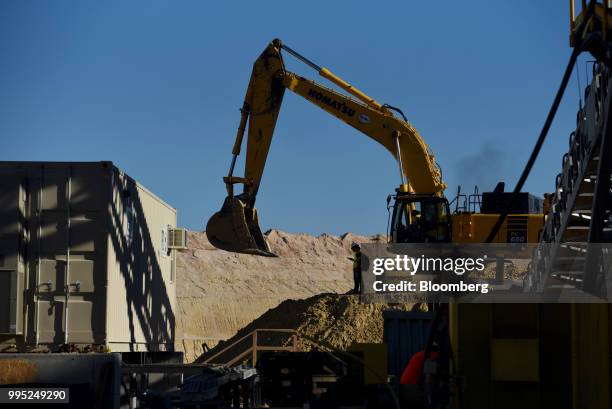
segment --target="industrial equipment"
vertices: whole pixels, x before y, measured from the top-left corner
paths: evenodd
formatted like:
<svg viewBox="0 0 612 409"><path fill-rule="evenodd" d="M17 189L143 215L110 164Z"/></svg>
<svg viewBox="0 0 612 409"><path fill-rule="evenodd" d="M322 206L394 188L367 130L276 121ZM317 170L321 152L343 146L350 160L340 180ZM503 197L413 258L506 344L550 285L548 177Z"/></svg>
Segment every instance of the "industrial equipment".
<svg viewBox="0 0 612 409"><path fill-rule="evenodd" d="M285 89L289 89L377 141L393 154L398 162L401 179L398 195L402 203L413 209L405 214L411 223L417 208L429 206L435 214L432 222L440 229L432 240L439 241L450 241L450 220L448 216L448 204L442 193L446 186L442 180L440 170L433 155L414 127L409 124L399 109L380 103L338 77L330 71L313 63L276 39L272 41L255 62L242 110L242 115L235 143L232 152L233 156L228 176L224 178L228 194L221 210L210 219L206 228L207 235L213 245L226 250L265 255L272 255L259 227L257 215L254 205ZM286 51L316 70L323 76L352 95L357 100L285 70L281 49ZM244 177L234 176L234 169L248 121L247 153ZM244 192L234 196L233 187L236 182L244 185ZM406 240L415 241L420 239L405 232ZM396 117L392 111L402 115L403 120Z"/></svg>
<svg viewBox="0 0 612 409"><path fill-rule="evenodd" d="M608 2L583 2L582 12L576 16L571 1L571 43L574 49L560 88L533 152L514 191L505 193L502 186L481 195L476 192L451 218L448 204L442 194L445 186L433 157L416 132L403 132L409 125L392 114L400 111L371 99L331 73L307 60L278 41L273 42L256 62L246 98L229 174L225 179L229 195L221 211L210 220L207 231L212 243L222 249L270 255L258 225L254 202L284 90L288 88L384 145L398 161L402 175L402 184L394 197L390 241L427 241L421 236L401 237L400 221L421 210L412 199L424 197L442 204L447 219L438 216L437 222L453 221L443 226L453 242L485 242L538 243L524 285L527 292L556 291L568 284L578 286L590 294L606 297L609 292L608 265L593 268L607 256L599 244L612 242L612 198L610 194L612 159L612 132L608 122L612 116L610 37L612 33L612 12ZM450 391L455 407L567 407L610 407L610 370L605 358L610 353L609 326L612 311L608 305L581 304L569 305L504 304L486 305L452 304L441 315L445 316L456 366L450 373L456 388ZM588 51L595 59L592 82L585 91L585 102L577 116L577 129L570 136L568 153L562 158L562 170L556 180L554 194L543 203L520 191L545 138L579 54ZM299 58L347 92L358 98L360 102L285 71L280 53L281 49ZM235 178L233 172L250 112L251 116L245 178ZM375 135L360 120L362 113L369 125L377 119L398 128L378 127L386 136ZM257 94L268 103L255 112L250 105ZM233 196L234 183L243 183L246 189L242 195ZM354 111L351 117L337 108L342 102ZM261 66L272 69L266 88ZM580 261L569 269L564 264L568 257ZM252 112L268 115L265 123ZM405 159L409 154L420 158L420 162ZM226 230L230 220L234 230Z"/></svg>
<svg viewBox="0 0 612 409"><path fill-rule="evenodd" d="M612 76L611 67L612 11L609 2L583 1L580 13L576 14L573 0L570 4L570 42L573 50L558 91L535 147L515 190L520 190L541 148L580 54L587 52L595 59L592 69L592 79L584 92L584 100L576 117L576 130L570 133L568 151L562 156L560 173L556 176L554 193L547 200L546 221L532 257L528 274L524 281L524 290L535 298L540 294L548 294L556 304L508 304L482 305L450 304L450 333L453 353L457 362L456 378L463 389L456 388L455 405L460 408L518 407L525 408L610 408L610 365L605 358L610 354L610 326L612 311L609 304L611 263L609 245L612 240L612 196L611 192L612 148ZM562 298L567 293L580 296ZM580 288L582 293L571 291Z"/></svg>
<svg viewBox="0 0 612 409"><path fill-rule="evenodd" d="M610 261L609 248L601 243L612 243L612 197L611 193L612 141L610 122L612 115L612 74L610 70L611 57L603 50L610 48L611 22L609 2L598 3L592 0L575 19L572 3L571 18L571 45L575 48L567 70L574 66L578 54L587 51L596 59L592 66L592 82L584 89L584 105L581 105L576 117L576 129L568 135L569 149L562 157L561 170L555 180L555 189L550 198L550 207L539 245L535 251L525 286L528 291L542 291L567 284L580 284L587 293L606 298L610 291L607 281L605 261Z"/></svg>
<svg viewBox="0 0 612 409"><path fill-rule="evenodd" d="M210 242L218 248L230 251L269 256L273 255L260 229L255 202L285 90L288 89L380 143L393 155L398 164L401 183L389 200L393 199L393 215L389 233L390 241L398 243L482 242L497 218L495 214L477 215L472 212L463 212L456 224L461 233L455 238L452 233L453 224L448 202L443 193L446 186L434 155L415 128L410 124L400 109L377 101L356 88L327 69L319 66L275 38L254 63L252 74L241 111L241 118L232 152L232 158L228 175L223 178L228 194L221 209L210 218L206 227L206 232ZM338 92L286 70L280 50L288 52L353 97ZM525 230L530 229L531 234L524 233L517 237L533 238L543 223L543 217L541 212L522 215ZM244 177L233 176L248 122L248 138ZM234 194L234 184L243 184L245 190L240 194ZM504 230L496 240L507 241Z"/></svg>
<svg viewBox="0 0 612 409"><path fill-rule="evenodd" d="M1 162L0 166L0 308L0 351L23 352L34 350L56 351L67 345L96 350L101 348L128 354L138 351L174 351L176 300L176 250L185 244L175 240L168 242L168 235L180 237L182 230L176 228L177 211L109 162ZM131 313L147 308L148 314Z"/></svg>

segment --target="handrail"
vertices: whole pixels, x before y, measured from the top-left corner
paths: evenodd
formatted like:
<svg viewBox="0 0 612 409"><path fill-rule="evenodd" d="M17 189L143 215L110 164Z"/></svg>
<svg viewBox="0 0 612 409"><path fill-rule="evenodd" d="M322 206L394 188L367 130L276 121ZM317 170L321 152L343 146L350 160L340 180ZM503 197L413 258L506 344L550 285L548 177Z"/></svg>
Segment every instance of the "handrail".
<svg viewBox="0 0 612 409"><path fill-rule="evenodd" d="M275 351L282 350L297 351L297 331L293 329L262 328L260 329L256 329L245 335L203 361L206 364L211 363L211 361L227 352L242 342L251 337L252 341L251 346L226 363L227 366L232 366L248 355L252 353L252 365L255 366L257 361L257 353L260 351ZM258 333L270 332L285 333L292 334L292 344L290 347L274 346L258 346Z"/></svg>

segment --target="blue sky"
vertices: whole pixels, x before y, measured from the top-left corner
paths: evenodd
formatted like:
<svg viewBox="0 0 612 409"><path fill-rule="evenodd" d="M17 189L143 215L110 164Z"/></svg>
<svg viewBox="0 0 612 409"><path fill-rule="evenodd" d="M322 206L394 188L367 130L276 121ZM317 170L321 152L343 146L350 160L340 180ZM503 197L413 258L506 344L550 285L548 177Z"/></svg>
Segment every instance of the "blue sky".
<svg viewBox="0 0 612 409"><path fill-rule="evenodd" d="M291 8L291 2L132 1L128 2L26 2L0 1L0 160L112 161L179 210L179 225L201 231L209 216L220 207L226 191L221 178L227 172L241 105L253 62L270 40L277 37L318 64L327 67L381 102L401 107L435 153L449 188L445 194L452 199L459 183L468 191L477 183L483 191L493 188L497 180L505 180L509 189L515 184L543 123L569 57L567 4L556 1L468 2L307 2ZM385 231L387 218L385 198L400 183L396 164L383 147L288 91L285 97L257 201L263 230L271 227L293 232L322 233L376 233ZM576 72L539 159L525 189L539 195L552 189L573 127L579 102ZM315 72L286 56L288 69L325 83ZM582 56L579 65L580 87L585 87L589 57Z"/></svg>

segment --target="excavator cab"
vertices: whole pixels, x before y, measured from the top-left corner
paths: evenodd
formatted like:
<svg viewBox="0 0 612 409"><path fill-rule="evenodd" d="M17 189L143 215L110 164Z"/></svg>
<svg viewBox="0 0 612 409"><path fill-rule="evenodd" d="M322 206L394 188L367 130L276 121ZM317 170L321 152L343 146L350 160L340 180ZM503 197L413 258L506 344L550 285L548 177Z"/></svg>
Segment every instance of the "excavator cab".
<svg viewBox="0 0 612 409"><path fill-rule="evenodd" d="M451 221L448 201L443 197L420 195L398 192L393 205L389 236L392 243L446 243L452 241L451 228Z"/></svg>

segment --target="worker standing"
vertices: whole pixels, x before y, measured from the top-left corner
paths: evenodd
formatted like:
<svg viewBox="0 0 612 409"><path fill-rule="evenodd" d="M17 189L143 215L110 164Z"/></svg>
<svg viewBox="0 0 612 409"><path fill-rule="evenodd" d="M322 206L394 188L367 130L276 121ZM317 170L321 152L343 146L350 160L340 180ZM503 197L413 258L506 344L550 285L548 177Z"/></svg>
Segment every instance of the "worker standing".
<svg viewBox="0 0 612 409"><path fill-rule="evenodd" d="M362 257L360 244L354 241L351 245L351 249L353 252L353 256L351 259L353 262L353 267L354 287L351 293L354 294L361 294L361 286L362 270L361 259Z"/></svg>

